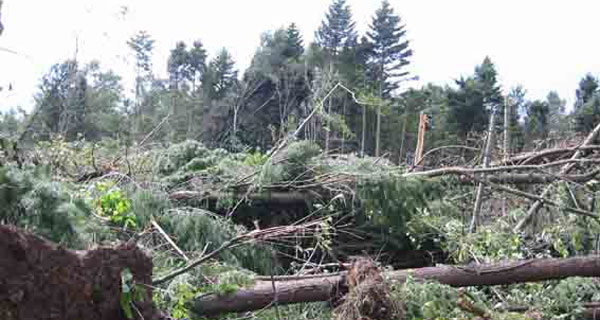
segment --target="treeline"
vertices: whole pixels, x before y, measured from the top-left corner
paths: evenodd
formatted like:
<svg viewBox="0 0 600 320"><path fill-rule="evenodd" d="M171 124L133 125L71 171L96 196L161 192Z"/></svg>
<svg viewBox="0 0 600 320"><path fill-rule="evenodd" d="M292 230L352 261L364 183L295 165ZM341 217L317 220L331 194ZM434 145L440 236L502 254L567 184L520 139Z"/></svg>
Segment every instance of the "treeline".
<svg viewBox="0 0 600 320"><path fill-rule="evenodd" d="M240 73L231 54L225 48L210 58L200 40L190 43L178 42L168 57L168 79L160 78L152 72L154 41L146 31L135 35L127 42L135 58L135 95L124 93L121 77L113 72L104 70L95 62L85 64L71 59L55 65L43 78L35 98L35 110L20 117L14 110L4 113L0 119L2 135L38 140L61 136L68 140L113 138L125 141L140 141L151 132L153 141L178 142L189 139L198 140L210 146L236 150L248 147L266 150L290 133L317 108L316 113L300 133L300 138L319 142L326 151L354 152L378 156L386 154L402 163L409 158L416 141L419 112L430 116L425 148L449 144L459 144L487 128L491 112L497 112L498 131L502 128L507 107L512 152L517 152L555 134L561 136L590 130L600 119L600 93L598 79L589 74L580 81L573 110L567 115L565 100L551 90L545 100L528 101L524 87L517 87L503 94L497 80L498 74L493 62L487 56L471 75L458 78L452 87L429 84L417 89L406 89L406 83L416 77L407 71L413 54L403 21L386 0L374 14L366 34L358 35L349 5L343 0L333 0L315 35L315 41L306 45L296 25L264 33L249 67Z"/></svg>

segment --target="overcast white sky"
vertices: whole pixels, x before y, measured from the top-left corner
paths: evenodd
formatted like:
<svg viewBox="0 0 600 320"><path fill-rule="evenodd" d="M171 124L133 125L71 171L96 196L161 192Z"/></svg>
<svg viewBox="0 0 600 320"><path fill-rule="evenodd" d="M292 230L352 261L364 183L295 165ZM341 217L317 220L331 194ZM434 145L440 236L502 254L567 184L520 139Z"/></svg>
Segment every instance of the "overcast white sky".
<svg viewBox="0 0 600 320"><path fill-rule="evenodd" d="M79 60L99 59L104 67L112 69L125 77L132 78L129 53L125 41L138 30L147 30L156 40L154 64L157 74L165 74L167 55L176 42L182 40L189 43L199 38L212 55L221 47L227 47L233 54L241 70L246 67L259 43L260 33L296 22L307 42L311 40L331 0L174 0L166 1L130 0L5 0L2 16L6 31L0 38L0 87L12 82L13 92L0 92L0 111L15 105L31 109L32 97L40 78L52 64L74 56L76 39L79 39ZM406 23L414 54L410 69L422 80L409 85L416 86L429 82L441 84L451 83L461 75L468 75L488 54L496 65L504 91L520 83L528 90L530 99L544 98L549 90L555 90L571 104L578 81L587 71L597 76L600 72L600 44L598 40L600 0L452 0L389 0ZM349 0L359 31L364 32L380 0ZM122 7L128 7L127 14L122 14ZM6 51L16 51L18 56Z"/></svg>

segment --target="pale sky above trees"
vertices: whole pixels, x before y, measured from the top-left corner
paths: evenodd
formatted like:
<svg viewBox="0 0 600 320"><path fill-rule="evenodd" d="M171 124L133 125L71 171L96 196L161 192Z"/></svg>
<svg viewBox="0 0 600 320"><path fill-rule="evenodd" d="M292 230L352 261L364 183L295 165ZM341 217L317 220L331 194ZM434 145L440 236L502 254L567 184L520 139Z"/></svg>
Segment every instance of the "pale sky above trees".
<svg viewBox="0 0 600 320"><path fill-rule="evenodd" d="M6 0L2 15L5 31L0 40L0 86L12 85L13 91L0 91L0 110L18 106L31 110L32 94L39 79L53 64L74 57L78 42L78 59L85 61L98 58L104 68L110 68L123 76L126 84L133 82L133 65L125 41L138 30L147 30L155 40L154 70L160 76L165 75L168 54L177 41L201 40L212 57L224 46L232 53L239 69L247 67L258 45L261 33L296 22L307 43L311 41L329 5L329 0L213 0L196 1L174 0L169 1L125 0ZM404 85L417 86L423 83L452 84L453 80L471 72L488 54L496 65L504 92L520 83L526 88L530 99L544 98L550 90L555 90L572 105L578 80L588 72L600 76L600 44L595 39L600 23L596 16L600 9L600 2L584 0L563 1L559 0L498 1L484 0L436 1L393 1L392 5L405 23L414 53L409 70L420 77L420 81ZM349 0L358 29L362 35L380 2L376 0Z"/></svg>

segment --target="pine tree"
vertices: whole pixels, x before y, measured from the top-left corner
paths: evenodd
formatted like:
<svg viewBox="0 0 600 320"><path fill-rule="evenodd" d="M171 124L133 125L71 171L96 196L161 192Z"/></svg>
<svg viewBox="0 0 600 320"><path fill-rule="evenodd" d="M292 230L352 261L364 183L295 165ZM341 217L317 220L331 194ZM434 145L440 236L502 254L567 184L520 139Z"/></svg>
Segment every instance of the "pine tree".
<svg viewBox="0 0 600 320"><path fill-rule="evenodd" d="M183 81L189 78L188 71L189 73L189 68L188 64L189 58L185 42L178 42L175 48L171 50L167 65L171 87L173 89L180 89L180 86Z"/></svg>
<svg viewBox="0 0 600 320"><path fill-rule="evenodd" d="M528 134L530 138L542 139L546 138L549 131L549 118L550 110L549 106L547 102L537 100L532 102L527 105L527 117L525 121L527 125L526 129Z"/></svg>
<svg viewBox="0 0 600 320"><path fill-rule="evenodd" d="M383 0L380 8L377 10L370 26L370 30L367 34L371 41L372 45L371 61L370 62L374 81L375 81L380 98L389 97L391 92L399 87L399 78L407 76L408 72L401 70L409 64L408 58L412 55L412 50L408 49L409 43L405 38L406 32L399 16L395 14L393 9L387 0ZM381 105L377 110L376 139L375 156L379 156L380 151L381 119Z"/></svg>
<svg viewBox="0 0 600 320"><path fill-rule="evenodd" d="M352 44L356 39L355 23L353 22L352 15L350 8L346 3L346 0L334 0L330 6L325 18L315 35L317 45L323 49L331 57L335 57L346 47Z"/></svg>
<svg viewBox="0 0 600 320"><path fill-rule="evenodd" d="M188 62L187 60L189 70L188 71L189 80L192 82L192 88L195 92L197 88L202 79L203 75L206 70L206 62L207 54L205 50L201 41L197 39L193 44L188 53Z"/></svg>
<svg viewBox="0 0 600 320"><path fill-rule="evenodd" d="M237 70L235 70L235 63L230 53L224 48L223 48L215 58L210 62L207 73L208 81L208 87L209 97L215 100L218 100L224 98L226 94L233 86L237 80Z"/></svg>
<svg viewBox="0 0 600 320"><path fill-rule="evenodd" d="M133 126L135 134L141 133L141 129L145 121L141 103L146 97L148 83L151 83L153 78L152 67L152 51L154 47L154 41L148 33L144 31L140 31L127 42L128 46L133 50L135 57L136 74L135 83L134 120Z"/></svg>
<svg viewBox="0 0 600 320"><path fill-rule="evenodd" d="M296 59L300 58L300 57L304 52L303 40L297 27L295 23L289 25L286 31L287 37L287 46L283 53L285 57Z"/></svg>
<svg viewBox="0 0 600 320"><path fill-rule="evenodd" d="M598 92L599 85L599 81L592 74L588 73L585 77L580 80L578 89L576 91L576 97L575 108L576 110L583 106L586 103L591 100L594 95Z"/></svg>
<svg viewBox="0 0 600 320"><path fill-rule="evenodd" d="M406 33L405 26L401 24L401 18L396 14L388 1L384 0L381 5L381 7L377 10L370 26L370 30L367 34L372 44L371 61L371 65L373 76L373 80L376 81L381 97L388 97L391 92L399 87L399 83L402 77L408 76L409 72L403 70L409 63L409 59L412 55L412 51L409 47L409 42L406 38Z"/></svg>
<svg viewBox="0 0 600 320"><path fill-rule="evenodd" d="M599 82L597 78L590 74L588 74L579 82L579 87L576 91L576 99L574 111L575 117L575 130L579 132L587 132L593 129L600 121L600 97Z"/></svg>
<svg viewBox="0 0 600 320"><path fill-rule="evenodd" d="M503 103L503 99L497 81L497 73L493 64L487 56L481 65L476 67L474 75L470 77L457 80L458 90L450 90L448 94L451 122L455 124L456 132L461 138L466 137L467 133L471 131L481 132L486 128L489 121L489 112L499 112Z"/></svg>

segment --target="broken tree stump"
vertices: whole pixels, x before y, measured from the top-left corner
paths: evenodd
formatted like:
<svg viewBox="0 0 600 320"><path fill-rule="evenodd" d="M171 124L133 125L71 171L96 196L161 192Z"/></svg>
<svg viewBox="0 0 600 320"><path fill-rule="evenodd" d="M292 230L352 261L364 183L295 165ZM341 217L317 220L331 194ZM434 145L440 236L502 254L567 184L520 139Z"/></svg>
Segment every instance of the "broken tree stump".
<svg viewBox="0 0 600 320"><path fill-rule="evenodd" d="M49 242L27 232L18 230L14 227L0 225L0 319L7 320L51 319L72 320L104 320L127 319L121 308L122 272L127 269L131 272L134 283L138 284L140 300L136 300L133 313L135 319L157 319L159 315L152 308L152 289L144 284L151 284L152 270L152 259L135 246L122 245L116 248L100 248L84 251L69 250L55 246Z"/></svg>

